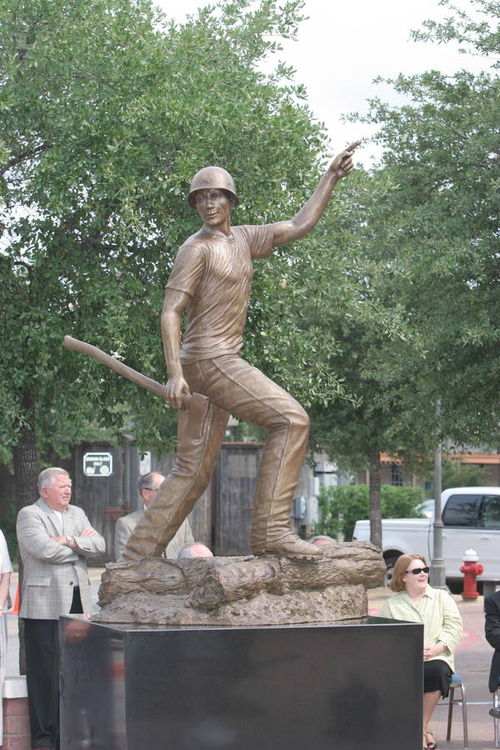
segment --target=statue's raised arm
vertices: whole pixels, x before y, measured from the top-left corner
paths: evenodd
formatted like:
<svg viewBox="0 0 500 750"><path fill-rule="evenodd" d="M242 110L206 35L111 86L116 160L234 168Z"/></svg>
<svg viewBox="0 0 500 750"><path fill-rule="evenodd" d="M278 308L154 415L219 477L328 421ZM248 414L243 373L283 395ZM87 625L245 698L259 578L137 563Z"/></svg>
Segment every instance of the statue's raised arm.
<svg viewBox="0 0 500 750"><path fill-rule="evenodd" d="M332 192L337 182L348 175L354 168L353 155L356 148L360 145L361 141L355 141L339 154L333 160L310 198L292 219L278 222L273 225L273 246L279 246L297 240L312 230L320 219L326 207Z"/></svg>

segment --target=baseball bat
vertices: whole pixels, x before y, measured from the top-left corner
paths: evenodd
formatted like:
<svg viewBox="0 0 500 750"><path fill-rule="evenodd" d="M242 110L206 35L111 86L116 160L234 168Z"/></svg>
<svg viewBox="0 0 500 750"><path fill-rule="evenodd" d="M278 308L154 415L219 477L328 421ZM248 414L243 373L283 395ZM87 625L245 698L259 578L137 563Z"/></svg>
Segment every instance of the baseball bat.
<svg viewBox="0 0 500 750"><path fill-rule="evenodd" d="M67 335L64 338L64 346L68 349L80 352L92 357L114 370L115 372L136 384L145 388L156 395L166 399L166 387L154 380L126 365L112 356L106 353L97 347Z"/></svg>

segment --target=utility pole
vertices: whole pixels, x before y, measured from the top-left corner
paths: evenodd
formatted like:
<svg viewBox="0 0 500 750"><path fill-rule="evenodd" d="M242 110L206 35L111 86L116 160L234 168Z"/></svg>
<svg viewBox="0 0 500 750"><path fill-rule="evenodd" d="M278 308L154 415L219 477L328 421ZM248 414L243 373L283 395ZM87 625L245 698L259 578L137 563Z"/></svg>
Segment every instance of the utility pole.
<svg viewBox="0 0 500 750"><path fill-rule="evenodd" d="M436 405L436 447L434 455L434 512L433 535L433 555L431 563L431 570L430 579L431 585L435 588L446 589L446 582L445 569L443 555L443 524L441 518L441 494L442 478L441 474L442 460L441 425L441 403L439 398Z"/></svg>

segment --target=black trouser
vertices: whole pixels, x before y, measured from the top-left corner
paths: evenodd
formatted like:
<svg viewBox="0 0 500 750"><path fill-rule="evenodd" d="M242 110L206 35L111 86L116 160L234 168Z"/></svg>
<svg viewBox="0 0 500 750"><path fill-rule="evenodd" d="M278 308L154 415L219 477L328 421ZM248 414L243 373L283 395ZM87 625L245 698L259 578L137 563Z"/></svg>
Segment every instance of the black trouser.
<svg viewBox="0 0 500 750"><path fill-rule="evenodd" d="M26 674L29 704L31 738L32 748L42 747L57 748L59 732L59 663L58 620L25 619L24 624L26 663ZM75 587L70 613L82 613L83 611L78 587Z"/></svg>

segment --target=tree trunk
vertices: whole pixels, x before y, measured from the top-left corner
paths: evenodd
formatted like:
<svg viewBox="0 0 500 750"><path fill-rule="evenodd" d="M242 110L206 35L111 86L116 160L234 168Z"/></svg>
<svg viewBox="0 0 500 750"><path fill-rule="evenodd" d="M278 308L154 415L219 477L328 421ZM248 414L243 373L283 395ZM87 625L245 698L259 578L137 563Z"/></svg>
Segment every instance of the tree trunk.
<svg viewBox="0 0 500 750"><path fill-rule="evenodd" d="M35 436L35 419L34 394L31 392L24 394L23 401L25 422L21 430L19 441L13 451L13 461L15 481L15 495L17 512L26 505L33 503L37 497L37 480L39 468ZM18 623L19 645L19 667L21 676L26 673L24 640L24 623L20 617ZM23 569L22 562L19 556L18 583L21 590Z"/></svg>
<svg viewBox="0 0 500 750"><path fill-rule="evenodd" d="M370 519L370 540L378 548L382 548L382 534L380 497L381 477L381 467L379 450L371 454L369 462L369 495L370 511L369 515Z"/></svg>
<svg viewBox="0 0 500 750"><path fill-rule="evenodd" d="M19 511L23 506L33 503L37 496L37 480L39 469L35 437L35 419L34 394L30 392L24 395L23 400L24 424L21 430L18 443L13 451L13 461L15 481L15 489L16 507Z"/></svg>

